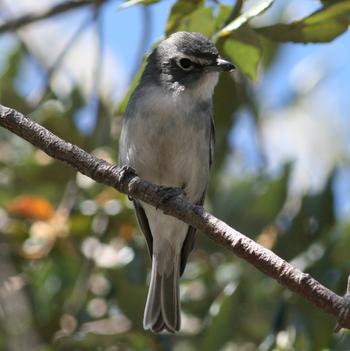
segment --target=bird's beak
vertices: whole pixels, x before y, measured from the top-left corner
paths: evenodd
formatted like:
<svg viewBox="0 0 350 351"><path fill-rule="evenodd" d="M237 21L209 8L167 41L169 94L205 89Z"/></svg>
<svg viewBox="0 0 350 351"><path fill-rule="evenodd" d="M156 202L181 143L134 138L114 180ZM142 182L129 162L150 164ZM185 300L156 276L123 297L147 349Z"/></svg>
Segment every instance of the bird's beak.
<svg viewBox="0 0 350 351"><path fill-rule="evenodd" d="M235 66L230 62L219 57L216 62L216 66L215 64L216 70L221 71L231 71L235 69Z"/></svg>

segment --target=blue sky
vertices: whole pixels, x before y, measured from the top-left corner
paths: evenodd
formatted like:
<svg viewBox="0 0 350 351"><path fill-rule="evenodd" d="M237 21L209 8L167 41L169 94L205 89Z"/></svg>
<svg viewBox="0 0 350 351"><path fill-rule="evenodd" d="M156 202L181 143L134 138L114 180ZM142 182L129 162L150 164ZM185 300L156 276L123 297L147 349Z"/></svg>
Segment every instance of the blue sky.
<svg viewBox="0 0 350 351"><path fill-rule="evenodd" d="M103 15L104 29L105 37L108 44L117 54L128 75L132 74L136 64L140 61L136 56L138 52L143 29L142 26L142 8L139 6L133 6L119 11L116 2L110 2L105 8ZM148 7L151 13L152 21L150 40L146 46L148 50L153 42L163 37L168 14L174 1L165 0Z"/></svg>

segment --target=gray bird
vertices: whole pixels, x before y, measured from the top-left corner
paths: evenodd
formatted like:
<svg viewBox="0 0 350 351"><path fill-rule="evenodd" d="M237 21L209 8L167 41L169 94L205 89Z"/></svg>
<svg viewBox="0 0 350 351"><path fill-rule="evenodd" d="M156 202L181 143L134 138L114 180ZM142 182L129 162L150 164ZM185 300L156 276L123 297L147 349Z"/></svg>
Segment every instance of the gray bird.
<svg viewBox="0 0 350 351"><path fill-rule="evenodd" d="M234 67L231 63L222 59L212 41L198 33L184 32L177 32L161 42L148 58L148 62L140 81L130 99L125 113L120 140L120 149L119 164L132 166L141 178L159 185L182 188L187 200L202 206L208 184L209 172L213 157L214 135L214 128L212 116L212 96L220 71L231 71ZM194 245L196 229L181 221L162 213L152 206L137 200L133 200L138 221L147 242L152 261L151 279L143 320L144 328L157 333L162 331L177 332L180 328L179 278L184 271L187 259Z"/></svg>

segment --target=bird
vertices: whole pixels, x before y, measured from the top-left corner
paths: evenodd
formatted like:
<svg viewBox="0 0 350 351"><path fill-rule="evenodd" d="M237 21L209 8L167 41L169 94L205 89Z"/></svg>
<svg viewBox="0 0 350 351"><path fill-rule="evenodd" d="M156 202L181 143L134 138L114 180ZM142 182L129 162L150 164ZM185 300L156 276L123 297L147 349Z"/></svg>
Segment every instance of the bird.
<svg viewBox="0 0 350 351"><path fill-rule="evenodd" d="M160 42L148 57L146 66L138 84L130 98L123 119L119 145L119 166L131 166L141 178L161 186L168 187L171 195L171 187L182 188L184 198L194 204L203 205L208 184L210 167L212 163L215 138L214 125L212 114L212 96L221 71L233 71L234 65L221 57L213 42L202 34L194 32L177 32ZM136 199L132 199L139 225L146 239L152 262L151 277L144 314L143 325L145 330L150 330L155 333L175 333L180 330L181 321L179 291L179 280L184 271L188 257L194 246L196 229L177 219L163 213L156 208Z"/></svg>

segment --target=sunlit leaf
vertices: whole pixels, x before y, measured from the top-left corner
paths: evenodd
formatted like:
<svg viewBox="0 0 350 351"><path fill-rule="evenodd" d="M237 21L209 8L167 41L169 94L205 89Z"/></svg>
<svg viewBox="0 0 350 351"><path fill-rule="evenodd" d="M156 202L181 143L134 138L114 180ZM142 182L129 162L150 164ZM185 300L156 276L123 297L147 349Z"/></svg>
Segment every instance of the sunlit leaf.
<svg viewBox="0 0 350 351"><path fill-rule="evenodd" d="M235 19L222 29L217 34L218 37L225 36L229 35L251 19L261 14L265 11L273 4L274 0L263 0L261 1L260 1L248 10L241 15Z"/></svg>
<svg viewBox="0 0 350 351"><path fill-rule="evenodd" d="M231 33L230 37L225 40L223 47L225 53L237 66L239 70L250 78L255 80L257 76L258 65L261 58L262 53L258 37L254 31L248 26L245 25Z"/></svg>
<svg viewBox="0 0 350 351"><path fill-rule="evenodd" d="M330 20L338 19L342 19L349 22L350 18L350 1L349 0L340 2L326 7L323 9L317 11L303 20L304 24L311 25L324 22Z"/></svg>
<svg viewBox="0 0 350 351"><path fill-rule="evenodd" d="M255 29L260 33L274 40L279 41L286 42L286 41L307 43L308 42L328 42L345 32L348 28L350 23L350 1L343 1L326 7L323 9L316 12L302 20L296 21L289 24L279 24Z"/></svg>
<svg viewBox="0 0 350 351"><path fill-rule="evenodd" d="M293 23L289 25L281 24L277 24L273 26L261 28L258 29L258 32L274 40L284 42L299 42L303 43L314 42L328 42L332 40L346 31L348 27L348 24L335 21L329 21L329 22L313 24L314 25L307 25L302 22L297 23Z"/></svg>
<svg viewBox="0 0 350 351"><path fill-rule="evenodd" d="M208 37L210 37L214 34L215 26L213 19L212 12L212 8L208 7L201 7L192 12L191 14L183 18L179 23L176 29L178 31L198 32Z"/></svg>
<svg viewBox="0 0 350 351"><path fill-rule="evenodd" d="M172 7L170 13L167 23L165 32L168 37L172 33L178 31L178 29L184 19L198 8L204 4L204 0L195 0L191 1L185 0L178 0Z"/></svg>

